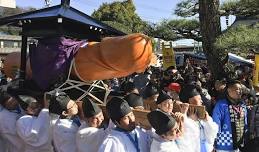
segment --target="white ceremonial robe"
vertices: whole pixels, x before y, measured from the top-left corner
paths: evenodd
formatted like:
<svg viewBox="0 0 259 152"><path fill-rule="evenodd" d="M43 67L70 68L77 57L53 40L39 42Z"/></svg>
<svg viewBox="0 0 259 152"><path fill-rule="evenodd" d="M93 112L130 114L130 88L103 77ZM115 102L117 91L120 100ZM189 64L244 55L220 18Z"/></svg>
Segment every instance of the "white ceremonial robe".
<svg viewBox="0 0 259 152"><path fill-rule="evenodd" d="M218 127L216 123L214 122L213 121L211 117L210 116L208 121L203 121L203 120L195 121L189 118L185 117L184 122L185 120L184 127L184 132L183 139L182 137L180 141L179 139L179 146L182 151L195 152L199 152L201 151L201 147L200 147L202 138L203 139L206 140L207 144L207 151L210 152L213 150L213 145L218 131ZM200 127L201 124L204 128L202 132L202 130ZM204 135L204 137L201 136ZM200 125L199 122L199 121L200 121Z"/></svg>
<svg viewBox="0 0 259 152"><path fill-rule="evenodd" d="M73 123L73 120L67 119L58 119L56 123L53 128L53 138L55 149L58 152L76 152L76 136L78 129L79 128L77 124Z"/></svg>
<svg viewBox="0 0 259 152"><path fill-rule="evenodd" d="M92 127L88 127L88 128L83 129L78 132L77 135L76 140L77 152L97 152L104 139L107 135L107 133L104 129L100 129Z"/></svg>
<svg viewBox="0 0 259 152"><path fill-rule="evenodd" d="M16 129L16 122L21 116L22 115L14 112L12 112L6 109L3 109L0 113L0 133L2 137L2 138L5 142L5 145L8 150L8 152L14 152L23 151L24 145L23 146L23 142L21 139L18 135Z"/></svg>
<svg viewBox="0 0 259 152"><path fill-rule="evenodd" d="M53 152L53 148L51 144L52 137L51 136L50 120L49 111L48 109L42 109L38 116L37 117L29 115L25 115L23 116L17 121L16 126L17 132L21 139L23 140L25 148L24 152ZM21 152L23 151L18 151Z"/></svg>
<svg viewBox="0 0 259 152"><path fill-rule="evenodd" d="M0 152L6 152L7 151L5 145L6 145L3 139L2 140L2 135L0 131ZM3 109L3 108L0 104L0 113Z"/></svg>
<svg viewBox="0 0 259 152"><path fill-rule="evenodd" d="M1 136L2 136L0 132L0 152L7 152L7 149L5 145L6 145L4 141Z"/></svg>
<svg viewBox="0 0 259 152"><path fill-rule="evenodd" d="M150 152L181 152L175 140L171 141L168 141L162 138L159 135L155 134L157 135L153 136L153 139L151 145Z"/></svg>
<svg viewBox="0 0 259 152"><path fill-rule="evenodd" d="M137 152L136 148L132 142L125 133L113 129L110 133L104 140L99 149L98 152ZM142 129L137 127L137 128L134 129L137 134L138 138L138 143L140 151L141 152L149 152L150 150L150 136L147 134L145 129Z"/></svg>
<svg viewBox="0 0 259 152"><path fill-rule="evenodd" d="M105 138L110 132L114 127L114 122L113 124L111 120L109 122L108 128L104 129L105 128L100 128L88 127L87 123L82 123L77 134L76 139L77 152L97 152L100 146Z"/></svg>

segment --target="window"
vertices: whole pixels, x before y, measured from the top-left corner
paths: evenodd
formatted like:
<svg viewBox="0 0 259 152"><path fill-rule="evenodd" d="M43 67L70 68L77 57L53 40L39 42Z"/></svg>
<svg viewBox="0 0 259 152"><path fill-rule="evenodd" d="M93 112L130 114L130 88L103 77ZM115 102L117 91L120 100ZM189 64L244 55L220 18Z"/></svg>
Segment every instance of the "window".
<svg viewBox="0 0 259 152"><path fill-rule="evenodd" d="M18 42L14 42L13 45L14 48L18 48Z"/></svg>
<svg viewBox="0 0 259 152"><path fill-rule="evenodd" d="M4 48L13 48L13 41L4 41Z"/></svg>
<svg viewBox="0 0 259 152"><path fill-rule="evenodd" d="M4 48L4 42L2 41L0 41L0 48Z"/></svg>

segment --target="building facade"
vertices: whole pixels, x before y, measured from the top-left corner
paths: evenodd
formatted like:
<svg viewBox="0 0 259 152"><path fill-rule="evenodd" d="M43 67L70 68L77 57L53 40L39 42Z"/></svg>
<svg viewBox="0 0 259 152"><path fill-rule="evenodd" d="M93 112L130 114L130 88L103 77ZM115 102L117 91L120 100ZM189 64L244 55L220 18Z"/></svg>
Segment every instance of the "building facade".
<svg viewBox="0 0 259 152"><path fill-rule="evenodd" d="M16 6L16 1L14 0L0 0L0 6L3 7L15 8Z"/></svg>
<svg viewBox="0 0 259 152"><path fill-rule="evenodd" d="M12 52L17 52L21 51L21 36L7 35L0 35L0 56L1 60L5 58L4 57L8 54Z"/></svg>

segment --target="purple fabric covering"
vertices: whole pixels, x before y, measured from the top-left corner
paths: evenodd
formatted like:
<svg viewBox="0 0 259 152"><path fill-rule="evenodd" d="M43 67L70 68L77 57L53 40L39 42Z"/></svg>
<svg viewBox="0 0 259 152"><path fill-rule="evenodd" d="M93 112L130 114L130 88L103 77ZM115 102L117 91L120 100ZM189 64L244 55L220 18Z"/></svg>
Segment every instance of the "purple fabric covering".
<svg viewBox="0 0 259 152"><path fill-rule="evenodd" d="M41 89L46 90L51 85L61 76L67 76L65 75L69 69L70 64L74 56L78 50L79 48L85 41L77 41L70 39L62 37L57 37L59 38L51 38L39 39L38 44L37 46L33 47L30 48L30 60L32 72L32 78L37 84Z"/></svg>

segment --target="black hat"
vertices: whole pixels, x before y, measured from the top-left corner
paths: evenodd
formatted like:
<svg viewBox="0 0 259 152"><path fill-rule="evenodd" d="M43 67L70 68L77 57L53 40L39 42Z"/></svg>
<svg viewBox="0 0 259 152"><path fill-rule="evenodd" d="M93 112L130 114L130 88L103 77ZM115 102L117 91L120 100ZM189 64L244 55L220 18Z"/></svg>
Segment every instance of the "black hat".
<svg viewBox="0 0 259 152"><path fill-rule="evenodd" d="M113 122L116 121L118 121L123 117L128 114L132 111L130 107L127 102L123 99L118 97L114 97L107 103L106 107L108 114Z"/></svg>
<svg viewBox="0 0 259 152"><path fill-rule="evenodd" d="M130 107L134 107L132 108L139 106L143 106L143 98L139 95L135 93L131 93L124 97L124 98L128 103Z"/></svg>
<svg viewBox="0 0 259 152"><path fill-rule="evenodd" d="M18 95L18 98L20 99L17 99L21 101L19 102L23 110L26 110L29 105L33 103L37 103L38 101L33 97L26 95Z"/></svg>
<svg viewBox="0 0 259 152"><path fill-rule="evenodd" d="M61 115L63 111L67 111L67 105L70 100L71 100L68 95L64 92L59 92L55 98L51 98L49 108L50 112L53 113L60 115Z"/></svg>
<svg viewBox="0 0 259 152"><path fill-rule="evenodd" d="M241 82L237 80L233 79L229 80L228 80L226 84L227 89L228 88L236 84L241 84Z"/></svg>
<svg viewBox="0 0 259 152"><path fill-rule="evenodd" d="M126 83L124 87L125 94L126 93L128 93L134 90L135 88L136 90L136 87L134 83L129 81L129 82Z"/></svg>
<svg viewBox="0 0 259 152"><path fill-rule="evenodd" d="M195 85L186 85L181 91L179 95L180 100L183 102L188 103L189 99L195 96L200 95L200 94L197 89Z"/></svg>
<svg viewBox="0 0 259 152"><path fill-rule="evenodd" d="M85 117L89 118L98 114L102 111L98 105L90 100L91 99L85 98L87 100L83 101L82 106L83 112Z"/></svg>
<svg viewBox="0 0 259 152"><path fill-rule="evenodd" d="M11 97L6 91L0 90L0 105L3 105L7 100L11 98Z"/></svg>
<svg viewBox="0 0 259 152"><path fill-rule="evenodd" d="M161 91L157 99L156 104L159 104L168 99L170 99L172 98L168 95L167 95L165 91Z"/></svg>
<svg viewBox="0 0 259 152"><path fill-rule="evenodd" d="M145 88L144 93L144 98L148 98L156 94L159 94L158 90L155 86L149 85Z"/></svg>
<svg viewBox="0 0 259 152"><path fill-rule="evenodd" d="M176 120L171 116L159 110L154 110L156 111L153 111L147 114L147 116L148 120L152 127L156 130L155 132L159 135L165 134L167 132L175 126L176 122Z"/></svg>

